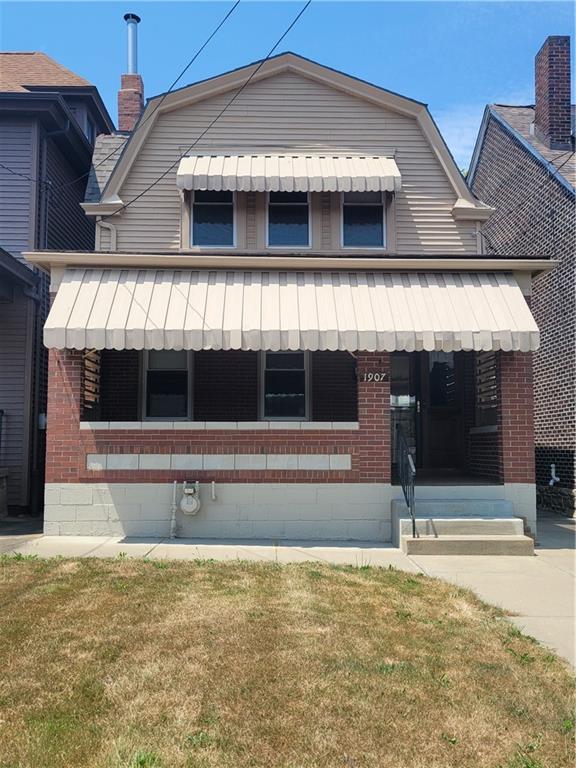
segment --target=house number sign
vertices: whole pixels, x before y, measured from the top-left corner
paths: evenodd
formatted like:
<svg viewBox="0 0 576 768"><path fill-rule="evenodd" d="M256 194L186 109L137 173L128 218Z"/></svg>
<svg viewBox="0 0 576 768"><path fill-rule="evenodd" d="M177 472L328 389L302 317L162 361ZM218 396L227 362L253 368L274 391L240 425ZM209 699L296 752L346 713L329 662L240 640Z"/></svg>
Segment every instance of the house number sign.
<svg viewBox="0 0 576 768"><path fill-rule="evenodd" d="M359 374L359 380L365 382L372 382L377 383L389 380L388 379L388 373L386 372L370 371L372 372L363 372Z"/></svg>

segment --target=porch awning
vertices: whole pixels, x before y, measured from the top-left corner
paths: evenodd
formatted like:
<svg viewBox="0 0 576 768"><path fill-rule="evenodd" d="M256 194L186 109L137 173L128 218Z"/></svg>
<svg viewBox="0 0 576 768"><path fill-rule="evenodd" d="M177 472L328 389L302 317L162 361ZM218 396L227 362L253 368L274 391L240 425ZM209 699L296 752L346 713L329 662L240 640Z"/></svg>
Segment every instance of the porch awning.
<svg viewBox="0 0 576 768"><path fill-rule="evenodd" d="M539 348L539 331L518 285L510 273L450 273L246 271L210 271L146 269L66 269L44 329L44 341L47 347L81 349L185 349L421 351L494 350L530 351Z"/></svg>
<svg viewBox="0 0 576 768"><path fill-rule="evenodd" d="M397 192L401 189L401 175L394 159L380 156L289 155L201 155L186 157L181 160L177 173L177 186L182 189L197 190L260 192L268 191L275 192L376 192L380 191Z"/></svg>

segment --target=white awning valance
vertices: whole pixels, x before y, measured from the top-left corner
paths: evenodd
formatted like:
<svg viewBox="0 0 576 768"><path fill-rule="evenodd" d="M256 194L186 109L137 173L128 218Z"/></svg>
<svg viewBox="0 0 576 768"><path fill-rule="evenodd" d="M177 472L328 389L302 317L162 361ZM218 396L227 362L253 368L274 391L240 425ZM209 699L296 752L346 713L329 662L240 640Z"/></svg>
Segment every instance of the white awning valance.
<svg viewBox="0 0 576 768"><path fill-rule="evenodd" d="M419 351L496 350L530 351L539 348L539 331L518 285L510 273L476 273L236 271L207 271L148 269L66 269L44 329L44 341L47 347L81 349L186 349Z"/></svg>
<svg viewBox="0 0 576 768"><path fill-rule="evenodd" d="M378 156L290 155L201 155L186 157L181 160L177 173L177 186L182 189L197 190L260 192L268 191L275 192L398 192L401 187L401 174L393 158Z"/></svg>

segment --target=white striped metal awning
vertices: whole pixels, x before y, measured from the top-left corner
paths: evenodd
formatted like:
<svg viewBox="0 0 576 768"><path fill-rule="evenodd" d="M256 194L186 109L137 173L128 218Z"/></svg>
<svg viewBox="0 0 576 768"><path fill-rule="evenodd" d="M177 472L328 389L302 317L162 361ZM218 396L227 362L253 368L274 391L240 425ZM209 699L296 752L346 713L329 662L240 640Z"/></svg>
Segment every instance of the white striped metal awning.
<svg viewBox="0 0 576 768"><path fill-rule="evenodd" d="M398 192L401 187L401 175L394 159L382 156L340 155L199 155L182 158L177 173L177 186L182 189L193 190L270 192Z"/></svg>
<svg viewBox="0 0 576 768"><path fill-rule="evenodd" d="M44 329L44 340L47 347L81 349L188 349L403 351L511 350L528 351L539 348L539 331L514 276L507 273L452 273L245 271L201 271L156 269L66 269Z"/></svg>

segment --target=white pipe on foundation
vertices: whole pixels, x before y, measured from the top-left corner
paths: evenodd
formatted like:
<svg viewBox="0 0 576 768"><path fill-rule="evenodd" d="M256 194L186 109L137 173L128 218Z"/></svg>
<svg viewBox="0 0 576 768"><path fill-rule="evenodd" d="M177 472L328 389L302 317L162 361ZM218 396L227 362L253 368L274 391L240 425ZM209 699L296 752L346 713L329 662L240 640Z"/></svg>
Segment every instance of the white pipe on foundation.
<svg viewBox="0 0 576 768"><path fill-rule="evenodd" d="M176 500L177 494L177 481L174 481L173 485L172 504L171 509L170 532L169 536L173 540L176 536L176 518L177 504Z"/></svg>

